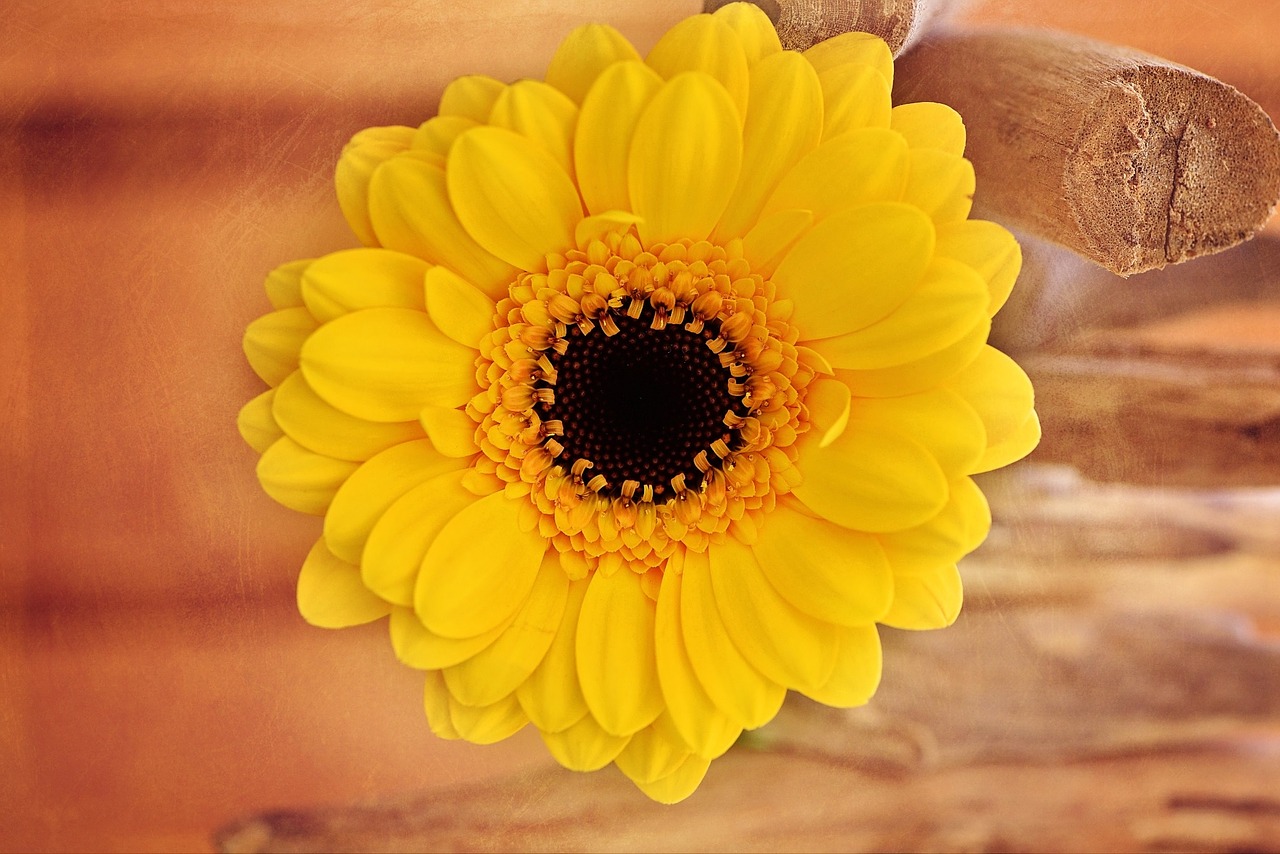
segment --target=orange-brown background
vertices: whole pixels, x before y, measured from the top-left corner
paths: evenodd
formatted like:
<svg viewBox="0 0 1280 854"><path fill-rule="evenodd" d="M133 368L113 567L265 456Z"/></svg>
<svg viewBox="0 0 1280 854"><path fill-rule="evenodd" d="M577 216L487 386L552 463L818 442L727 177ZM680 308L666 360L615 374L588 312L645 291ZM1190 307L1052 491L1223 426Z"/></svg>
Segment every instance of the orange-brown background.
<svg viewBox="0 0 1280 854"><path fill-rule="evenodd" d="M369 124L417 123L431 114L442 85L458 74L479 70L505 79L540 74L560 35L589 18L614 23L644 50L673 22L697 9L696 0L603 4L579 0L429 3L173 2L25 4L8 8L0 25L0 506L0 849L205 849L213 829L238 815L279 806L352 802L398 791L447 787L548 761L535 735L482 749L433 739L421 717L419 678L394 663L380 625L336 634L305 627L292 609L292 579L318 524L273 504L255 485L252 454L234 432L234 413L259 387L238 349L243 325L267 308L260 279L275 264L352 244L329 188L333 159L348 135ZM1131 0L1100 2L985 0L972 9L970 19L1051 25L1131 44L1214 74L1246 91L1280 120L1280 5L1266 0Z"/></svg>

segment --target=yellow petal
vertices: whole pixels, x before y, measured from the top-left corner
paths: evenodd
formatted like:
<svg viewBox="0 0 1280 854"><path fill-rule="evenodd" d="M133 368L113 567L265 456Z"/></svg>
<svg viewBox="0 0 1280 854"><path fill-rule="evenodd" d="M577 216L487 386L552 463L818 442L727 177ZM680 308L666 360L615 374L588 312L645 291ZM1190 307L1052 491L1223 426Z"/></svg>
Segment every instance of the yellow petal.
<svg viewBox="0 0 1280 854"><path fill-rule="evenodd" d="M1020 429L1034 408L1034 391L1029 379L1019 365L1004 353L987 345L978 354L976 358L946 381L946 387L957 393L978 412L985 426L988 445L997 445Z"/></svg>
<svg viewBox="0 0 1280 854"><path fill-rule="evenodd" d="M461 116L441 116L437 115L422 123L415 132L411 144L412 150L429 152L438 158L438 164L442 166L458 136L467 130L477 125L477 121Z"/></svg>
<svg viewBox="0 0 1280 854"><path fill-rule="evenodd" d="M630 735L652 722L664 708L655 664L654 637L655 604L643 592L638 574L623 569L612 573L597 572L593 575L583 603L577 631L576 648L577 669L583 694L592 715L605 731L621 736Z"/></svg>
<svg viewBox="0 0 1280 854"><path fill-rule="evenodd" d="M569 582L556 554L544 559L532 589L510 625L492 644L468 659L444 670L445 679L451 694L470 706L488 705L513 692L526 680L543 659L555 636L566 604Z"/></svg>
<svg viewBox="0 0 1280 854"><path fill-rule="evenodd" d="M776 183L805 155L817 146L822 130L822 94L816 73L797 53L776 53L752 71L749 106L743 133L743 153L738 185L716 229L717 239L724 240L745 234L755 223L762 207Z"/></svg>
<svg viewBox="0 0 1280 854"><path fill-rule="evenodd" d="M293 307L272 312L252 321L247 328L243 340L243 347L247 358L254 372L270 386L277 386L298 367L300 350L310 334L316 330L318 324L305 307Z"/></svg>
<svg viewBox="0 0 1280 854"><path fill-rule="evenodd" d="M797 464L803 479L793 492L810 509L826 519L848 528L871 532L893 531L917 525L936 514L947 501L947 478L933 455L916 441L896 434L875 432L852 423L842 436L828 448L819 448L815 439L805 436L799 442L800 458Z"/></svg>
<svg viewBox="0 0 1280 854"><path fill-rule="evenodd" d="M573 176L572 144L578 115L578 105L556 87L540 81L522 80L507 87L496 101L489 122L493 126L507 129L537 144L556 161L566 174Z"/></svg>
<svg viewBox="0 0 1280 854"><path fill-rule="evenodd" d="M795 300L795 310L792 321L800 331L801 339L807 341L839 335L869 326L900 306L918 287L933 254L934 230L931 221L916 208L897 203L868 204L838 213L817 224L794 245L772 276L783 298Z"/></svg>
<svg viewBox="0 0 1280 854"><path fill-rule="evenodd" d="M282 436L283 432L275 421L271 411L276 389L269 389L248 402L239 412L237 419L237 427L243 439L256 451L260 454L264 452Z"/></svg>
<svg viewBox="0 0 1280 854"><path fill-rule="evenodd" d="M631 736L616 736L604 730L590 715L586 714L571 726L563 730L554 732L541 731L542 738L553 758L565 768L583 772L599 770L613 761L630 740Z"/></svg>
<svg viewBox="0 0 1280 854"><path fill-rule="evenodd" d="M302 275L312 262L311 258L281 265L268 274L263 287L274 309L300 307L304 305L301 292L301 283Z"/></svg>
<svg viewBox="0 0 1280 854"><path fill-rule="evenodd" d="M646 63L669 82L683 73L692 71L701 72L715 78L729 95L734 106L735 123L739 128L746 114L749 95L750 75L747 58L741 41L733 29L723 18L705 14L700 14L684 19L666 32L646 57ZM696 121L697 113L687 114L686 121Z"/></svg>
<svg viewBox="0 0 1280 854"><path fill-rule="evenodd" d="M945 565L926 572L896 575L894 602L880 622L895 628L920 630L942 628L953 624L960 612L963 598L961 576L954 565Z"/></svg>
<svg viewBox="0 0 1280 854"><path fill-rule="evenodd" d="M973 468L974 473L986 472L1005 466L1022 459L1036 448L1041 438L1041 426L1037 415L1033 410L1014 433L1008 435L1001 441L990 446Z"/></svg>
<svg viewBox="0 0 1280 854"><path fill-rule="evenodd" d="M545 77L546 82L561 91L576 103L581 104L598 77L615 62L638 61L641 57L627 39L613 27L603 24L591 23L577 27L562 41L552 59Z"/></svg>
<svg viewBox="0 0 1280 854"><path fill-rule="evenodd" d="M323 515L339 487L357 468L358 464L321 455L305 449L287 436L282 436L264 452L257 465L257 475L265 492L279 503L296 511L313 515Z"/></svg>
<svg viewBox="0 0 1280 854"><path fill-rule="evenodd" d="M395 655L400 662L415 669L432 670L453 666L475 655L493 643L510 624L501 624L490 631L476 637L461 639L445 638L428 631L410 607L393 606L389 620L390 634Z"/></svg>
<svg viewBox="0 0 1280 854"><path fill-rule="evenodd" d="M836 379L816 378L809 385L805 398L805 405L809 413L810 425L818 439L819 447L825 447L835 441L845 430L849 421L851 406L851 395L848 386Z"/></svg>
<svg viewBox="0 0 1280 854"><path fill-rule="evenodd" d="M966 220L938 225L936 252L939 256L952 258L972 267L988 284L990 298L987 313L993 316L1004 305L1014 285L1022 264L1022 253L1017 241L1005 228L994 223L981 220Z"/></svg>
<svg viewBox="0 0 1280 854"><path fill-rule="evenodd" d="M876 71L887 88L892 88L894 67L892 53L885 42L878 37L868 33L855 31L838 35L820 42L806 50L803 55L819 73L849 64L866 66Z"/></svg>
<svg viewBox="0 0 1280 854"><path fill-rule="evenodd" d="M944 104L929 102L900 104L892 109L890 127L903 135L912 148L933 148L956 156L963 155L966 142L966 132L962 117L952 108Z"/></svg>
<svg viewBox="0 0 1280 854"><path fill-rule="evenodd" d="M807 690L803 692L812 699L829 706L840 708L851 708L865 704L875 692L879 684L882 671L882 651L877 629L874 625L840 628L838 642L839 648L835 667L827 683L815 690Z"/></svg>
<svg viewBox="0 0 1280 854"><path fill-rule="evenodd" d="M519 522L519 504L499 492L474 501L450 520L432 543L424 559L414 599L415 611L430 630L448 637L468 637L484 633L514 612L529 594L548 545L536 531L522 531Z"/></svg>
<svg viewBox="0 0 1280 854"><path fill-rule="evenodd" d="M480 124L487 123L495 102L505 88L504 84L493 78L483 75L469 75L457 78L448 84L442 93L438 109L438 116L462 116Z"/></svg>
<svg viewBox="0 0 1280 854"><path fill-rule="evenodd" d="M407 150L415 129L399 126L369 128L358 132L344 148L335 170L335 183L340 209L352 230L360 241L367 246L377 246L379 242L370 219L369 208L369 188L373 174L382 163Z"/></svg>
<svg viewBox="0 0 1280 854"><path fill-rule="evenodd" d="M527 724L528 720L512 694L491 705L479 707L465 706L450 695L449 700L450 719L455 729L462 738L475 744L492 744L514 735Z"/></svg>
<svg viewBox="0 0 1280 854"><path fill-rule="evenodd" d="M272 408L274 420L291 439L311 451L341 460L364 461L393 446L422 437L422 428L415 422L372 422L354 417L332 407L311 389L300 371L295 371L276 390Z"/></svg>
<svg viewBox="0 0 1280 854"><path fill-rule="evenodd" d="M496 300L503 297L518 271L480 246L464 229L450 203L444 169L408 156L394 157L377 169L370 184L370 217L379 240L386 247L417 256L455 271Z"/></svg>
<svg viewBox="0 0 1280 854"><path fill-rule="evenodd" d="M881 128L864 128L826 141L800 160L782 179L763 208L764 215L793 208L810 210L817 221L834 213L864 204L899 200L906 185L909 163L909 149L901 136Z"/></svg>
<svg viewBox="0 0 1280 854"><path fill-rule="evenodd" d="M477 350L481 340L493 330L496 310L494 301L470 283L443 267L433 267L425 276L426 307L428 314L437 327L447 336L462 345Z"/></svg>
<svg viewBox="0 0 1280 854"><path fill-rule="evenodd" d="M842 64L820 73L819 77L824 97L824 123L823 140L830 140L842 134L868 127L889 128L892 108L890 90L880 73L868 66L857 64Z"/></svg>
<svg viewBox="0 0 1280 854"><path fill-rule="evenodd" d="M918 443L930 453L950 478L970 473L986 447L986 431L977 411L958 394L946 388L933 388L919 393L889 398L859 398L854 405L849 430L865 430L878 435L890 434L910 439Z"/></svg>
<svg viewBox="0 0 1280 854"><path fill-rule="evenodd" d="M302 294L308 309L322 323L356 310L377 307L400 307L420 310L424 307L423 282L430 265L415 257L386 249L362 248L332 253L313 262L302 277Z"/></svg>
<svg viewBox="0 0 1280 854"><path fill-rule="evenodd" d="M782 51L782 46L775 28L768 16L759 6L752 3L730 3L719 8L713 13L713 17L727 24L736 34L743 49L749 66L754 66L758 63L777 54Z"/></svg>
<svg viewBox="0 0 1280 854"><path fill-rule="evenodd" d="M636 782L637 787L654 801L664 804L675 804L689 797L701 783L709 767L710 761L692 753L684 761L678 769L667 776L649 783Z"/></svg>
<svg viewBox="0 0 1280 854"><path fill-rule="evenodd" d="M780 708L786 688L764 676L746 660L729 635L717 605L712 587L710 564L705 553L690 553L685 561L680 592L680 609L681 625L690 662L708 697L737 725L747 729L757 728L772 719Z"/></svg>
<svg viewBox="0 0 1280 854"><path fill-rule="evenodd" d="M560 624L550 645L540 664L516 690L517 698L533 723L544 732L559 732L567 729L589 714L579 683L576 659L576 634L581 607L590 579L584 578L570 583ZM612 755L601 764L612 760Z"/></svg>
<svg viewBox="0 0 1280 854"><path fill-rule="evenodd" d="M800 512L784 502L779 504L763 524L753 548L761 569L779 594L798 609L819 619L844 626L866 625L880 618L888 608L893 596L893 574L884 550L874 536L843 528Z"/></svg>
<svg viewBox="0 0 1280 854"><path fill-rule="evenodd" d="M751 265L753 271L763 276L770 276L800 238L810 227L815 219L809 210L783 210L762 218L743 239L743 254Z"/></svg>
<svg viewBox="0 0 1280 854"><path fill-rule="evenodd" d="M441 738L453 740L460 739L461 736L453 725L450 713L450 697L442 676L438 671L430 671L425 674L424 707L429 726L433 734Z"/></svg>
<svg viewBox="0 0 1280 854"><path fill-rule="evenodd" d="M477 425L466 413L458 409L432 406L422 408L420 422L432 444L440 453L446 456L459 458L470 457L478 452L475 436Z"/></svg>
<svg viewBox="0 0 1280 854"><path fill-rule="evenodd" d="M559 163L539 148L530 146L525 138L502 128L482 127L465 132L456 142L448 162L446 174L449 197L461 223L480 246L517 268L532 271L545 269L545 255L571 247L576 224L583 216L576 187Z"/></svg>
<svg viewBox="0 0 1280 854"><path fill-rule="evenodd" d="M359 563L370 531L386 509L398 498L419 484L445 472L461 468L466 462L440 455L425 438L392 447L371 458L357 469L339 488L325 517L324 534L329 547L341 558L352 563Z"/></svg>
<svg viewBox="0 0 1280 854"><path fill-rule="evenodd" d="M708 236L723 213L738 179L742 155L742 139L738 115L723 87L706 74L691 71L668 81L653 97L641 117L632 140L628 164L628 186L632 210L643 219L638 230L645 245L682 239L701 240Z"/></svg>
<svg viewBox="0 0 1280 854"><path fill-rule="evenodd" d="M797 361L809 368L817 375L831 377L835 376L835 369L825 357L811 348L802 344L796 345Z"/></svg>
<svg viewBox="0 0 1280 854"><path fill-rule="evenodd" d="M935 149L923 148L910 150L911 162L907 184L902 197L904 202L917 206L937 223L961 221L968 217L976 184L973 165L963 157Z"/></svg>
<svg viewBox="0 0 1280 854"><path fill-rule="evenodd" d="M387 615L391 608L390 604L380 599L362 585L357 567L342 561L330 553L322 537L311 549L302 567L297 583L297 602L300 613L309 624L325 628L343 628L371 622Z"/></svg>
<svg viewBox="0 0 1280 854"><path fill-rule="evenodd" d="M683 575L669 567L663 576L658 599L655 626L655 647L659 679L669 716L684 741L700 755L709 759L722 755L736 741L743 728L732 720L711 700L694 670L687 651L681 626L681 587Z"/></svg>
<svg viewBox="0 0 1280 854"><path fill-rule="evenodd" d="M961 477L950 481L948 502L937 515L918 526L901 531L878 535L895 575L936 571L938 567L957 563L961 558L978 547L988 534L991 524L990 510L984 495L970 477Z"/></svg>
<svg viewBox="0 0 1280 854"><path fill-rule="evenodd" d="M955 343L919 359L887 368L864 370L837 370L837 376L849 385L856 397L893 397L920 392L944 382L973 360L985 345L991 326L990 318L984 318Z"/></svg>
<svg viewBox="0 0 1280 854"><path fill-rule="evenodd" d="M934 257L917 289L895 310L883 319L863 329L810 343L811 348L824 356L831 365L839 368L869 370L897 365L923 358L954 343L980 323L989 303L987 283L969 266L945 257Z"/></svg>
<svg viewBox="0 0 1280 854"><path fill-rule="evenodd" d="M653 723L633 735L630 741L615 759L618 768L635 783L652 783L677 771L691 752L676 730L668 714L664 713Z"/></svg>
<svg viewBox="0 0 1280 854"><path fill-rule="evenodd" d="M431 544L450 520L477 499L474 495L461 486L464 470L455 470L440 474L410 489L390 504L373 526L361 556L361 572L365 585L385 599L399 605L412 606L415 600L415 590L424 558Z"/></svg>
<svg viewBox="0 0 1280 854"><path fill-rule="evenodd" d="M609 235L616 234L620 236L624 235L634 226L639 224L640 218L626 211L613 210L586 217L580 221L575 229L575 239L578 246L588 245L590 241L597 239L606 240Z"/></svg>
<svg viewBox="0 0 1280 854"><path fill-rule="evenodd" d="M641 62L621 62L606 69L585 97L575 133L574 153L577 179L584 202L591 213L598 214L613 210L631 210L631 203L627 184L629 154L636 125L649 102L663 84L658 74Z"/></svg>
<svg viewBox="0 0 1280 854"><path fill-rule="evenodd" d="M398 308L372 308L345 315L324 325L306 341L301 353L301 369L312 389L330 404L351 415L373 421L399 422L416 419L425 405L462 406L475 394L475 353L444 336L423 312Z"/></svg>
<svg viewBox="0 0 1280 854"><path fill-rule="evenodd" d="M733 538L727 538L724 543L712 545L708 553L714 594L721 617L730 636L747 661L768 678L787 687L815 687L825 683L835 661L834 627L799 610L778 594L761 569L750 548Z"/></svg>

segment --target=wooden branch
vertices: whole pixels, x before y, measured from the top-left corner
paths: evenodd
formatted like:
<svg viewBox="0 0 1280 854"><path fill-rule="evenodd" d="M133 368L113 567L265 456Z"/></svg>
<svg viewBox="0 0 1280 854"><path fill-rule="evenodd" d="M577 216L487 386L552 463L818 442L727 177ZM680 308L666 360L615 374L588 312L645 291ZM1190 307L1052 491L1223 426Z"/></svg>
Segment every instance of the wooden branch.
<svg viewBox="0 0 1280 854"><path fill-rule="evenodd" d="M804 50L816 43L846 32L859 31L873 33L886 41L896 57L917 41L931 24L958 10L968 0L752 0L767 13L777 28L784 47L788 49ZM710 12L735 0L705 0L704 10Z"/></svg>
<svg viewBox="0 0 1280 854"><path fill-rule="evenodd" d="M1123 276L1227 249L1249 238L1264 224L1280 196L1280 136L1265 112L1233 87L1194 71L1142 53L1060 33L1025 30L989 30L933 34L902 59L896 72L895 102L939 100L958 109L968 128L968 154L979 176L974 211L1055 241Z"/></svg>

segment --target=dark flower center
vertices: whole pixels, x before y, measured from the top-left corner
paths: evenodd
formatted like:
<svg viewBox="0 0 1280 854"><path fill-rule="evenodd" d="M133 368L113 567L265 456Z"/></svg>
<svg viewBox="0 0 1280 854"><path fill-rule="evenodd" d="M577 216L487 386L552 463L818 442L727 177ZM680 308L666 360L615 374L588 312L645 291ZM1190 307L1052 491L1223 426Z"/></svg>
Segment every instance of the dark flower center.
<svg viewBox="0 0 1280 854"><path fill-rule="evenodd" d="M611 337L598 327L585 335L571 327L565 354L551 357L557 372L554 403L544 407L543 419L559 419L563 426L561 463L568 467L581 458L592 462L587 478L600 474L608 480L607 494L616 494L627 479L653 486L655 494L665 494L673 477L683 473L690 486L697 486L702 476L694 459L703 451L712 467L721 462L711 445L719 439L732 448L734 433L724 422L727 411L748 414L728 389L730 374L706 343L717 335L718 324L712 323L698 333L674 325L658 330L651 328L651 308L639 319L614 314L618 329Z"/></svg>

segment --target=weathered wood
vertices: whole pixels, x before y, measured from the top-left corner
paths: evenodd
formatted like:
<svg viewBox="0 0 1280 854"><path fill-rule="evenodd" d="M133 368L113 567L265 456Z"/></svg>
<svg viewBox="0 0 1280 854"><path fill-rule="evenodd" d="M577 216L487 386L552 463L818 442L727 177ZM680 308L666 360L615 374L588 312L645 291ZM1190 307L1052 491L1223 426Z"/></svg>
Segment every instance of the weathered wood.
<svg viewBox="0 0 1280 854"><path fill-rule="evenodd" d="M791 696L779 717L753 737L764 749L816 755L854 767L913 771L937 766L1012 761L1074 760L1139 752L1209 747L1280 726L1280 649L1253 631L1247 618L1226 614L1148 613L1140 601L1115 601L1085 611L1063 606L973 610L946 633L885 633L885 679L872 704L852 710L833 709Z"/></svg>
<svg viewBox="0 0 1280 854"><path fill-rule="evenodd" d="M752 0L766 12L774 23L785 48L803 50L818 42L846 32L859 31L872 33L884 39L896 57L917 41L929 26L961 8L968 0ZM704 10L712 11L736 0L705 0Z"/></svg>
<svg viewBox="0 0 1280 854"><path fill-rule="evenodd" d="M1023 233L1018 235L1023 251L1023 269L1009 301L996 317L991 336L992 344L1014 355L1041 353L1070 345L1083 331L1135 329L1180 318L1200 317L1245 307L1239 323L1224 327L1218 323L1205 324L1183 343L1194 341L1204 348L1238 352L1243 347L1263 347L1268 340L1280 349L1280 326L1264 326L1265 316L1249 310L1250 306L1280 304L1280 234L1265 232L1248 243L1224 253L1122 279L1056 244Z"/></svg>
<svg viewBox="0 0 1280 854"><path fill-rule="evenodd" d="M572 775L550 771L434 799L411 799L375 808L272 814L224 828L216 841L223 852L396 851L1113 851L1164 852L1169 850L1280 852L1280 801L1274 794L1276 758L1265 750L1242 747L1235 753L1195 751L1066 763L984 765L944 769L899 781L809 756L737 751L717 762L696 797L674 808L639 802L621 774Z"/></svg>
<svg viewBox="0 0 1280 854"><path fill-rule="evenodd" d="M1266 235L1232 252L1133 277L1127 283L1061 248L1038 239L1023 239L1025 264L1019 284L992 331L992 344L1016 356L1035 382L1044 438L1033 456L1036 461L1074 465L1096 480L1211 487L1280 485L1280 318L1280 239Z"/></svg>
<svg viewBox="0 0 1280 854"><path fill-rule="evenodd" d="M1268 116L1255 104L1228 84L1150 55L1060 33L1005 29L936 33L902 58L896 73L895 102L933 100L953 105L964 117L968 131L968 154L979 174L975 211L1057 242L1123 276L1227 249L1247 239L1264 224L1280 196L1280 137Z"/></svg>
<svg viewBox="0 0 1280 854"><path fill-rule="evenodd" d="M361 808L320 809L263 815L229 826L217 837L221 850L232 852L335 850L610 850L797 850L1280 851L1280 802L1274 790L1280 767L1280 647L1258 627L1280 626L1280 593L1273 584L1280 534L1265 523L1280 510L1280 491L1194 492L1092 484L1061 468L1024 465L984 479L998 522L989 542L962 564L968 602L958 624L944 632L885 632L886 677L872 704L852 710L830 709L792 695L775 721L749 736L712 767L700 791L682 805L665 808L641 800L617 772L580 775L549 768L437 797L412 796Z"/></svg>
<svg viewBox="0 0 1280 854"><path fill-rule="evenodd" d="M1026 608L1066 608L1101 612L1123 607L1157 613L1238 613L1265 632L1280 631L1280 585L1276 582L1280 561L1280 488L1231 490L1212 485L1201 489L1090 482L1068 467L1026 464L981 478L995 521L987 542L961 565L967 589L966 613L1003 613Z"/></svg>
<svg viewBox="0 0 1280 854"><path fill-rule="evenodd" d="M1035 457L1036 461L1069 463L1096 480L1191 486L1268 486L1280 484L1280 352L1211 349L1165 344L1140 333L1100 333L1066 350L1021 359L1036 388L1044 436ZM1255 305L1251 309L1280 323L1280 305Z"/></svg>

